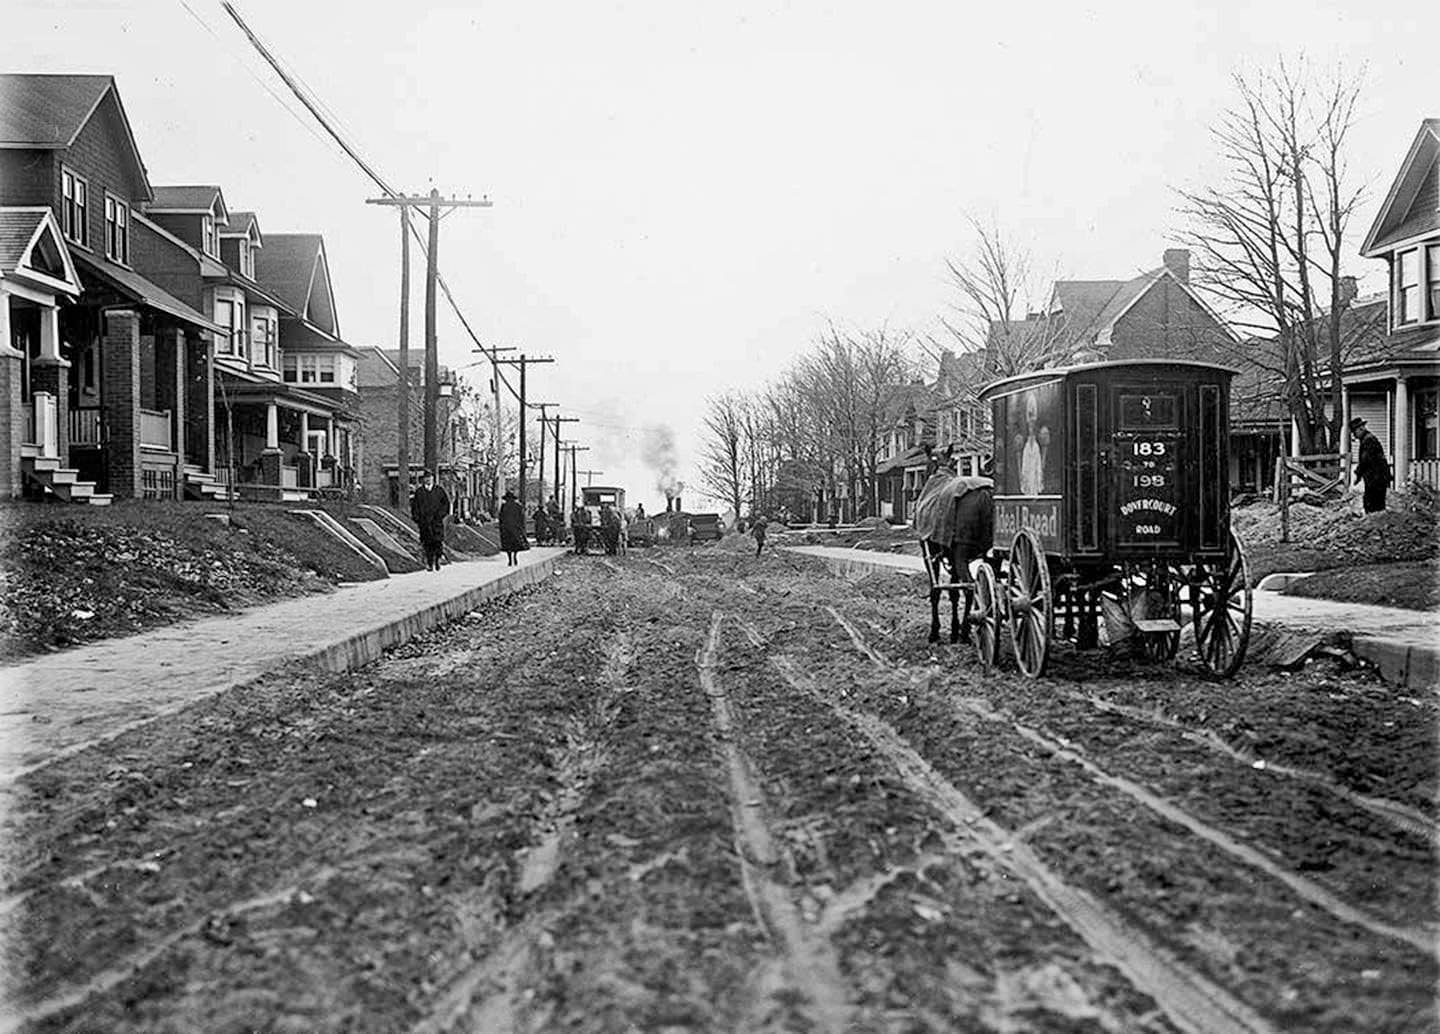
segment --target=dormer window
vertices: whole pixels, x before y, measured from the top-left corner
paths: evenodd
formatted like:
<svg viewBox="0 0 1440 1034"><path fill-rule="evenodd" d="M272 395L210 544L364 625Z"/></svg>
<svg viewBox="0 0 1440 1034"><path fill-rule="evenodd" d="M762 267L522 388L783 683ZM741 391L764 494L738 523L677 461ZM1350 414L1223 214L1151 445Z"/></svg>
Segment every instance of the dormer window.
<svg viewBox="0 0 1440 1034"><path fill-rule="evenodd" d="M213 216L205 213L202 217L202 247L205 254L212 257L218 257L218 247L215 222Z"/></svg>
<svg viewBox="0 0 1440 1034"><path fill-rule="evenodd" d="M1440 244L1430 244L1427 248L1427 289L1429 310L1428 315L1429 320L1440 320Z"/></svg>
<svg viewBox="0 0 1440 1034"><path fill-rule="evenodd" d="M238 243L238 250L239 272L247 278L254 280L254 250L247 238L241 238Z"/></svg>
<svg viewBox="0 0 1440 1034"><path fill-rule="evenodd" d="M126 203L107 193L105 199L105 253L106 257L120 264L128 264L129 257L128 240L129 218L129 207Z"/></svg>

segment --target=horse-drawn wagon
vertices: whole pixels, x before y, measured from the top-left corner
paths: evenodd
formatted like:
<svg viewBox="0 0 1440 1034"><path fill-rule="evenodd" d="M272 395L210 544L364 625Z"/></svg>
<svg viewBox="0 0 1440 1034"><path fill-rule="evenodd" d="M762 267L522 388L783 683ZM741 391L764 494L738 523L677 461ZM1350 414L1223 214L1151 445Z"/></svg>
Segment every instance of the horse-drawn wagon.
<svg viewBox="0 0 1440 1034"><path fill-rule="evenodd" d="M1098 646L1102 620L1112 640L1129 637L1150 659L1167 660L1176 654L1187 608L1201 662L1216 675L1229 676L1241 666L1248 644L1252 604L1248 565L1241 544L1230 529L1228 446L1229 392L1234 370L1202 362L1137 360L1089 364L1010 377L987 386L979 397L991 404L994 434L993 541L969 586L963 557L949 584L940 585L939 564L927 561L933 587L967 589L967 621L986 666L996 663L1002 626L1008 628L1019 670L1034 678L1044 673L1056 632L1083 648Z"/></svg>

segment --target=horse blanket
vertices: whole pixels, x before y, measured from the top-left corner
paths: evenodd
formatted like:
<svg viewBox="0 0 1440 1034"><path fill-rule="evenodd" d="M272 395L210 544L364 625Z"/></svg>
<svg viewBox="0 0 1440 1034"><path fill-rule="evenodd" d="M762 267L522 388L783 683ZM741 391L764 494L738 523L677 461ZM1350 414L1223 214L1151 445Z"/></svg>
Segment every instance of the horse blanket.
<svg viewBox="0 0 1440 1034"><path fill-rule="evenodd" d="M937 472L926 481L917 500L912 527L922 539L944 544L952 543L956 534L955 518L957 510L956 502L970 490L993 488L993 480L985 477L971 477Z"/></svg>

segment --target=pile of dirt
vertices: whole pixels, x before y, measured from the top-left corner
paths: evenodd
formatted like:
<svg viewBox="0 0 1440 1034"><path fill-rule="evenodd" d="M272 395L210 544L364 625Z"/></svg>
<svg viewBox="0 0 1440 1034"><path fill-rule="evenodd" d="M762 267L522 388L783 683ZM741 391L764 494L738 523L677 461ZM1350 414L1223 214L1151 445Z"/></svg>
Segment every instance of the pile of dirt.
<svg viewBox="0 0 1440 1034"><path fill-rule="evenodd" d="M337 581L373 578L376 572L323 532L277 508L246 508L232 524L208 519L191 505L135 502L102 509L16 505L0 511L0 660L9 660L100 639L129 635L179 620L224 612L265 601L332 590Z"/></svg>

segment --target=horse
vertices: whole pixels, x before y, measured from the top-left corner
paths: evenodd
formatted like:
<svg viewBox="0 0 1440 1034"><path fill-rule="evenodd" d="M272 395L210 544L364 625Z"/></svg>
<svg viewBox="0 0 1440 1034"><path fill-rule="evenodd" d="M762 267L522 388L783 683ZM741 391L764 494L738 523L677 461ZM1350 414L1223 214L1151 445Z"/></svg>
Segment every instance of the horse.
<svg viewBox="0 0 1440 1034"><path fill-rule="evenodd" d="M922 554L930 579L931 624L928 639L932 644L939 641L939 600L943 585L949 590L952 614L950 642L969 641L969 618L974 599L974 583L968 568L973 561L984 557L994 545L993 481L988 478L961 477L955 473L956 461L951 446L941 455L927 447L926 481L916 506L915 527L920 536ZM959 595L962 588L965 593L965 611L963 623L959 613ZM948 568L949 579L942 578L942 568Z"/></svg>

